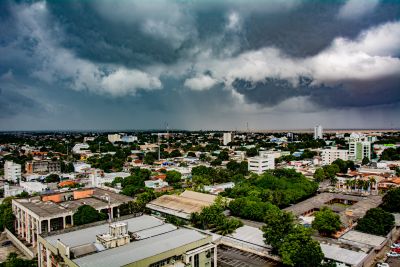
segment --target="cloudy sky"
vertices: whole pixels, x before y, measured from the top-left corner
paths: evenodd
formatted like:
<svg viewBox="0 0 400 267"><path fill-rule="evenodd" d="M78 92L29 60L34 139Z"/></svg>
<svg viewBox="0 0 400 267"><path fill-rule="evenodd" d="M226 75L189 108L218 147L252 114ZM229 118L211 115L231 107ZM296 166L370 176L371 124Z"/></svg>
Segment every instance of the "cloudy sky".
<svg viewBox="0 0 400 267"><path fill-rule="evenodd" d="M140 129L163 128L166 122L173 128L186 129L245 129L247 122L250 129L277 129L310 128L320 123L326 128L384 128L400 127L400 1L368 0L324 1L276 0L229 0L225 1L199 0L155 0L38 1L14 1L2 0L0 6L0 130L89 129Z"/></svg>

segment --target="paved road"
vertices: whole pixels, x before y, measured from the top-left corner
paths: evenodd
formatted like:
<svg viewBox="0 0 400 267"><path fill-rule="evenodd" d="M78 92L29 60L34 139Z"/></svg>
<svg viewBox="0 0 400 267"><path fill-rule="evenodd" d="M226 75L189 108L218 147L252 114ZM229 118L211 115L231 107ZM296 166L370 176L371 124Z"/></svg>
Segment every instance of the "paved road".
<svg viewBox="0 0 400 267"><path fill-rule="evenodd" d="M254 254L246 252L233 248L225 246L219 246L217 254L218 256L218 266L225 267L276 267L280 265L270 260Z"/></svg>

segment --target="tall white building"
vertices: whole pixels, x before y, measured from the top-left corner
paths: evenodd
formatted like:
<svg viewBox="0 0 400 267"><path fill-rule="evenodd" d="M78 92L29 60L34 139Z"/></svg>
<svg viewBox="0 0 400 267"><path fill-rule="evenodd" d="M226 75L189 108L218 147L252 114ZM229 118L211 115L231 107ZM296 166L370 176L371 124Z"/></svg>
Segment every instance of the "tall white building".
<svg viewBox="0 0 400 267"><path fill-rule="evenodd" d="M371 159L371 143L367 141L361 141L363 142L357 141L352 141L352 139L349 143L349 159L355 161L361 161L365 158Z"/></svg>
<svg viewBox="0 0 400 267"><path fill-rule="evenodd" d="M109 134L108 137L109 142L113 143L116 142L120 142L121 140L121 135L119 134Z"/></svg>
<svg viewBox="0 0 400 267"><path fill-rule="evenodd" d="M315 140L319 139L323 139L323 129L321 125L318 125L314 127L314 138Z"/></svg>
<svg viewBox="0 0 400 267"><path fill-rule="evenodd" d="M225 147L228 143L232 142L232 133L228 132L226 133L224 133L223 136L223 144Z"/></svg>
<svg viewBox="0 0 400 267"><path fill-rule="evenodd" d="M252 157L248 158L248 170L249 172L253 172L259 174L261 174L267 170L276 168L275 167L275 159L273 154L267 154L262 157L258 156L259 157Z"/></svg>
<svg viewBox="0 0 400 267"><path fill-rule="evenodd" d="M333 147L329 149L323 149L321 153L322 163L324 165L328 165L338 159L343 159L341 160L347 161L348 159L348 151L346 150L342 150L335 148L337 147Z"/></svg>
<svg viewBox="0 0 400 267"><path fill-rule="evenodd" d="M5 161L4 168L4 177L6 180L16 182L21 179L21 165L13 162L11 161Z"/></svg>

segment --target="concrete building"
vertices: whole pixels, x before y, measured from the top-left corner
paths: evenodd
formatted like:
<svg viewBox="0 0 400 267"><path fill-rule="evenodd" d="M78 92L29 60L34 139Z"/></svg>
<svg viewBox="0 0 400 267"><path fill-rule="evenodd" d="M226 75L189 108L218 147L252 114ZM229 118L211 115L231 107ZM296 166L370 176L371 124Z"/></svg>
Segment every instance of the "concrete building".
<svg viewBox="0 0 400 267"><path fill-rule="evenodd" d="M196 212L200 212L205 207L211 206L214 202L217 196L208 194L200 193L192 191L187 190L179 195L164 195L148 203L148 204L145 206L151 210L153 214L162 216L167 215L172 215L186 220L190 220L189 219L192 213Z"/></svg>
<svg viewBox="0 0 400 267"><path fill-rule="evenodd" d="M56 161L44 160L34 160L26 162L25 169L26 173L30 174L33 173L50 173L61 172L61 166L60 162Z"/></svg>
<svg viewBox="0 0 400 267"><path fill-rule="evenodd" d="M324 165L328 165L335 161L335 160L340 159L346 161L348 160L348 151L346 150L337 149L336 147L333 147L329 149L323 149L321 153L322 160L322 164Z"/></svg>
<svg viewBox="0 0 400 267"><path fill-rule="evenodd" d="M109 134L108 137L109 142L113 143L118 142L122 141L121 140L121 135L119 134Z"/></svg>
<svg viewBox="0 0 400 267"><path fill-rule="evenodd" d="M73 215L80 206L85 205L89 205L99 211L106 213L110 213L111 218L115 217L119 217L119 206L132 200L132 198L105 190L97 188L91 188L87 189L60 192L24 199L12 199L12 208L13 212L16 217L16 223L15 227L18 238L36 246L37 236L39 234L65 229L73 226Z"/></svg>
<svg viewBox="0 0 400 267"><path fill-rule="evenodd" d="M276 168L275 167L275 159L273 154L267 154L263 156L265 157L252 157L248 158L248 168L249 172L253 172L259 174L261 174L267 170Z"/></svg>
<svg viewBox="0 0 400 267"><path fill-rule="evenodd" d="M228 143L232 142L232 133L228 132L226 133L224 133L223 136L223 144L225 147Z"/></svg>
<svg viewBox="0 0 400 267"><path fill-rule="evenodd" d="M364 157L365 158L371 159L371 143L367 141L350 141L349 144L349 151L348 156L349 160L358 161L362 161Z"/></svg>
<svg viewBox="0 0 400 267"><path fill-rule="evenodd" d="M89 151L88 148L89 150L89 145L85 143L78 143L77 145L76 143L72 149L72 152L75 154L80 154L89 153L87 152L91 153L90 149Z"/></svg>
<svg viewBox="0 0 400 267"><path fill-rule="evenodd" d="M89 171L91 169L91 165L87 163L83 162L75 162L74 164L73 162L74 172L81 173L83 173Z"/></svg>
<svg viewBox="0 0 400 267"><path fill-rule="evenodd" d="M315 140L319 139L323 139L323 129L321 125L316 125L314 128L314 138Z"/></svg>
<svg viewBox="0 0 400 267"><path fill-rule="evenodd" d="M207 266L212 267L217 265L217 248L212 242L212 236L193 230L185 228L178 228L174 225L165 223L161 220L151 216L144 215L139 217L132 218L111 224L102 224L64 233L58 233L54 235L39 235L39 242L38 255L39 267L62 266L108 267L113 266L157 267L162 266L190 266L194 267Z"/></svg>
<svg viewBox="0 0 400 267"><path fill-rule="evenodd" d="M4 179L8 181L16 182L20 180L21 178L21 165L13 162L11 161L5 161L4 168Z"/></svg>
<svg viewBox="0 0 400 267"><path fill-rule="evenodd" d="M122 137L121 140L123 142L129 143L136 142L138 141L138 137L136 136L130 136L126 135Z"/></svg>

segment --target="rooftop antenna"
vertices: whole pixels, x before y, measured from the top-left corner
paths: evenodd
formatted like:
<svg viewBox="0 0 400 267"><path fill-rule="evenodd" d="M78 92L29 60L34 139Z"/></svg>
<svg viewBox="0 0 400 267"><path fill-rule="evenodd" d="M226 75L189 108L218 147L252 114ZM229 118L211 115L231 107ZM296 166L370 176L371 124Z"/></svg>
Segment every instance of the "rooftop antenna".
<svg viewBox="0 0 400 267"><path fill-rule="evenodd" d="M250 123L246 122L246 127L248 133L249 131L249 124Z"/></svg>
<svg viewBox="0 0 400 267"><path fill-rule="evenodd" d="M160 160L160 133L157 134L158 138L158 149L159 147L158 152L158 160Z"/></svg>

